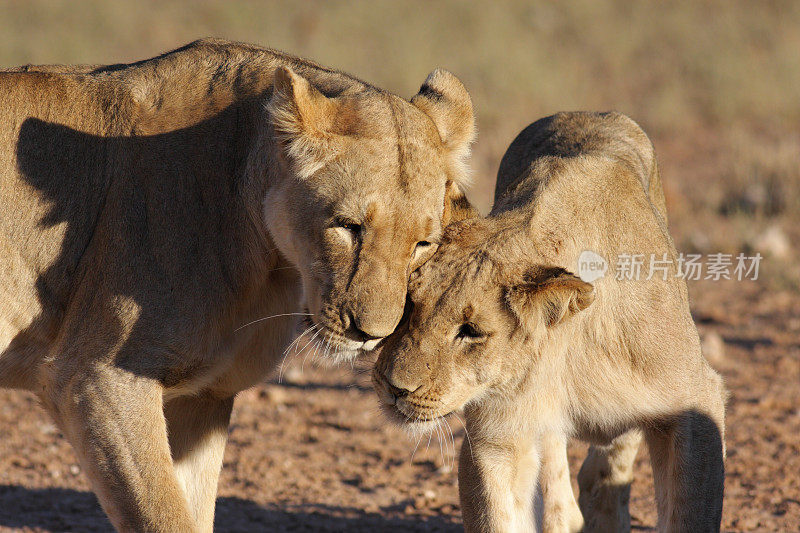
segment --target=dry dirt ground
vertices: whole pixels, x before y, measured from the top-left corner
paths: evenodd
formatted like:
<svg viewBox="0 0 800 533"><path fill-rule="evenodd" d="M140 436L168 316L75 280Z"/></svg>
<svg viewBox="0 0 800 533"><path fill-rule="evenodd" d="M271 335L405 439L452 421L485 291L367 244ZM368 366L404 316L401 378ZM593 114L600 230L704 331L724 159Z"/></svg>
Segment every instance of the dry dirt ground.
<svg viewBox="0 0 800 533"><path fill-rule="evenodd" d="M453 452L448 440L434 437L421 443L413 457L414 443L400 430L384 425L364 374L345 369L334 370L304 367L299 359L289 367L280 385L274 380L241 394L236 403L220 484L216 523L217 531L457 531L461 530ZM791 292L764 292L756 283L702 283L691 286L696 323L704 337L719 335L725 345L708 348L710 359L725 377L731 393L727 422L728 461L723 528L727 531L798 531L800 512L800 299ZM75 460L72 450L30 394L0 390L0 531L106 531L111 529ZM651 531L655 522L652 480L645 450L641 450L630 505L635 530ZM577 442L571 449L573 475L577 470L586 448ZM458 447L464 436L458 421L450 419Z"/></svg>

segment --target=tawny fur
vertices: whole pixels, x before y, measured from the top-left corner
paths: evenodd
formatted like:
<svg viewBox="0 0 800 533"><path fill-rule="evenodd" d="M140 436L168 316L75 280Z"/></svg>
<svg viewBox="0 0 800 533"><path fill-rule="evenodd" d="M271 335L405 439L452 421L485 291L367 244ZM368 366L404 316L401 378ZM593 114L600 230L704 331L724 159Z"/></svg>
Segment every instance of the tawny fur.
<svg viewBox="0 0 800 533"><path fill-rule="evenodd" d="M690 312L685 282L676 275L677 253L668 232L664 199L652 144L631 119L616 113L563 113L537 121L522 132L506 152L499 170L494 207L489 218L460 221L447 229L440 249L412 277L409 293L415 307L407 322L387 339L373 374L376 389L389 416L406 425L425 425L464 406L469 440L461 446L459 484L466 531L530 531L534 529L532 498L537 477L543 486L542 523L546 531L575 531L584 526L570 487L564 445L570 436L595 444L580 475L581 501L587 531L623 531L630 528L627 502L633 460L643 432L653 464L660 531L717 531L720 525L724 472L724 388L721 379L704 360ZM615 280L616 258L623 254L642 254L672 261L668 275L648 278L646 268L638 280ZM609 261L609 272L591 285L572 274L583 250L595 251Z"/></svg>
<svg viewBox="0 0 800 533"><path fill-rule="evenodd" d="M463 207L464 160L474 133L471 101L454 75L437 69L411 103L339 72L268 49L217 40L202 40L145 62L105 66L28 66L0 72L0 195L0 386L32 390L69 438L115 528L126 531L208 531L212 528L217 481L234 394L262 380L278 363L297 326L297 314L308 311L319 341L342 359L372 348L399 323L405 303L408 272L430 257L444 225Z"/></svg>

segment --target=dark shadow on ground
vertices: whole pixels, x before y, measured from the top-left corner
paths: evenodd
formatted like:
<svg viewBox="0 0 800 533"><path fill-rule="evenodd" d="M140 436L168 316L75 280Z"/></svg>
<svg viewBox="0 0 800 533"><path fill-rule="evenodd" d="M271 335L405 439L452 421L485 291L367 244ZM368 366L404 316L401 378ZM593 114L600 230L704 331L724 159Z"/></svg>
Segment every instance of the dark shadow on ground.
<svg viewBox="0 0 800 533"><path fill-rule="evenodd" d="M217 499L215 531L222 532L274 531L299 532L461 532L464 528L449 517L415 517L389 518L376 513L369 513L359 509L336 507L324 505L302 505L280 508L276 506L262 507L250 501L234 497L226 497Z"/></svg>
<svg viewBox="0 0 800 533"><path fill-rule="evenodd" d="M217 499L215 531L228 533L260 531L289 532L453 532L462 531L462 526L448 517L414 517L390 518L353 508L344 508L319 505L300 505L288 507L269 506L263 507L251 501L234 497L223 497ZM0 485L0 527L13 528L30 528L48 531L110 532L114 531L93 493L63 488L32 489L13 485Z"/></svg>
<svg viewBox="0 0 800 533"><path fill-rule="evenodd" d="M372 389L368 387L356 384L348 383L328 383L312 382L300 383L281 381L279 381L275 378L267 381L268 384L289 389L295 389L311 391L322 390L348 391L352 389L361 392L372 392Z"/></svg>
<svg viewBox="0 0 800 533"><path fill-rule="evenodd" d="M61 488L32 489L15 485L0 485L0 527L17 528L31 528L62 532L67 531L96 532L114 532L113 528L103 512L94 494L90 492Z"/></svg>

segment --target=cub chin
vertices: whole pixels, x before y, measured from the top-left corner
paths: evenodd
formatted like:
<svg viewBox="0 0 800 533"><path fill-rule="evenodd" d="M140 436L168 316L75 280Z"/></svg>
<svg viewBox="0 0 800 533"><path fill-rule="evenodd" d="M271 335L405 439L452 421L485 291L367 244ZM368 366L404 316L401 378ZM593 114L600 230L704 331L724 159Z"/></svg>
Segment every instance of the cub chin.
<svg viewBox="0 0 800 533"><path fill-rule="evenodd" d="M441 418L463 407L469 439L461 449L459 468L460 497L466 531L533 531L538 520L546 531L630 530L627 507L633 462L643 434L648 446L654 473L660 531L719 531L724 477L724 390L721 379L702 358L697 332L690 315L686 287L677 270L677 254L667 230L663 195L652 144L635 122L618 113L562 113L532 123L513 142L500 164L494 209L487 219L467 219L449 226L434 257L412 274L408 295L413 308L399 329L386 340L373 372L373 382L383 408L393 420L409 428L430 429ZM587 250L613 266L621 256L656 256L664 266L655 275L615 276L612 271L586 282L572 272L580 271L579 257ZM580 511L571 490L565 444L573 436L593 444L579 475ZM538 481L543 495L541 513L534 517L533 495Z"/></svg>

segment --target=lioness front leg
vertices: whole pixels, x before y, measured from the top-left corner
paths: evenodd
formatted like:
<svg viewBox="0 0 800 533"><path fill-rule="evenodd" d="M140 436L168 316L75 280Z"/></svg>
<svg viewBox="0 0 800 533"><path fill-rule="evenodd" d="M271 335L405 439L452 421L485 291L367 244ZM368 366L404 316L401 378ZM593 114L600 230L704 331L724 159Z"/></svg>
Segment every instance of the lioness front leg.
<svg viewBox="0 0 800 533"><path fill-rule="evenodd" d="M658 511L658 530L662 532L684 532L689 533L718 532L720 528L724 487L724 457L722 416L711 417L696 411L690 411L648 428L645 433L652 464Z"/></svg>
<svg viewBox="0 0 800 533"><path fill-rule="evenodd" d="M68 362L55 372L60 378L50 380L41 396L44 404L60 425L74 448L85 472L88 476L104 510L117 530L136 532L194 532L196 526L173 468L162 405L162 390L159 382L134 375L118 368L96 364L86 367L70 367Z"/></svg>
<svg viewBox="0 0 800 533"><path fill-rule="evenodd" d="M580 491L579 500L585 523L585 532L627 532L631 530L629 507L630 492L633 479L633 466L642 438L641 430L635 429L618 436L608 446L591 446L578 474L578 482Z"/></svg>
<svg viewBox="0 0 800 533"><path fill-rule="evenodd" d="M166 403L164 409L171 452L177 477L184 491L199 531L212 531L213 527L217 485L227 439L230 416L233 404L233 398L219 399L207 395L176 398Z"/></svg>
<svg viewBox="0 0 800 533"><path fill-rule="evenodd" d="M538 451L534 445L526 449L517 443L490 443L479 440L474 440L471 447L465 443L461 448L458 473L459 489L465 533L491 532L526 533L535 531L533 511L534 490L538 473L540 460Z"/></svg>
<svg viewBox="0 0 800 533"><path fill-rule="evenodd" d="M561 532L574 533L582 530L584 522L583 517L574 496L570 479L569 466L567 454L567 440L564 436L553 433L547 433L542 437L541 446L541 464L539 476L539 483L541 488L543 513L542 520L542 531L546 533L554 533Z"/></svg>

